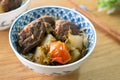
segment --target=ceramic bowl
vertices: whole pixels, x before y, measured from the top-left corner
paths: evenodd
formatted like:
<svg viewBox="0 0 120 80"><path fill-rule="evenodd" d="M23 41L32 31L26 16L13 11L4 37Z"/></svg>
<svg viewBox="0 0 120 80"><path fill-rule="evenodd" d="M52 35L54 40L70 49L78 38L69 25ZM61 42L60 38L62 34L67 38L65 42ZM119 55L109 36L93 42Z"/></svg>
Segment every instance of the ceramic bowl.
<svg viewBox="0 0 120 80"><path fill-rule="evenodd" d="M32 70L41 74L50 75L59 75L57 76L67 74L79 68L81 64L92 52L95 46L96 42L96 32L93 25L92 24L85 16L78 12L74 10L68 8L57 6L43 6L41 7L35 8L26 12L18 17L13 23L10 29L9 36L9 41L12 48L14 52L17 57L25 66L31 70ZM49 15L62 19L70 21L75 24L80 28L84 30L84 31L88 36L89 43L88 50L87 54L84 57L77 61L69 64L56 66L50 66L38 64L30 61L26 59L22 56L21 55L20 51L18 49L19 47L17 43L18 39L18 34L23 27L32 21L44 15Z"/></svg>
<svg viewBox="0 0 120 80"><path fill-rule="evenodd" d="M12 23L14 19L22 13L26 11L30 3L30 0L24 0L21 6L18 8L14 10L8 12L2 13L0 13L0 30L4 30L9 28Z"/></svg>

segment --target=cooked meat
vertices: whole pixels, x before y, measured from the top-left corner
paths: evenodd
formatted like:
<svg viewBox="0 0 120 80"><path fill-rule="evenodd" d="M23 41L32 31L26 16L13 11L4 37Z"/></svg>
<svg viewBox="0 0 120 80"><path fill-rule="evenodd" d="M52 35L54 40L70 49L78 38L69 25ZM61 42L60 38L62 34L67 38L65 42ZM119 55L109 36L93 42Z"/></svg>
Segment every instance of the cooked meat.
<svg viewBox="0 0 120 80"><path fill-rule="evenodd" d="M22 2L22 0L1 0L0 3L1 7L2 5L3 11L7 12L15 9L21 6Z"/></svg>
<svg viewBox="0 0 120 80"><path fill-rule="evenodd" d="M41 21L42 20L37 19L33 21L23 28L23 30L18 34L19 38L19 43L20 47L24 48L23 49L23 53L24 53L28 52L41 43L42 40L47 33L49 33L53 32L53 29L49 23Z"/></svg>
<svg viewBox="0 0 120 80"><path fill-rule="evenodd" d="M46 31L45 24L42 22L38 20L36 20L26 26L18 35L19 35L19 44L23 49L23 53L29 52L31 49L40 44L41 41L45 35Z"/></svg>
<svg viewBox="0 0 120 80"><path fill-rule="evenodd" d="M64 42L65 38L65 37L68 33L68 31L72 31L70 32L74 35L77 35L79 32L79 28L74 24L68 21L62 20L57 20L55 26L56 26L55 29L56 33L56 37L60 40L63 40Z"/></svg>
<svg viewBox="0 0 120 80"><path fill-rule="evenodd" d="M53 33L54 29L53 28L49 23L45 22L43 22L45 26L46 29L46 33L50 34L48 33Z"/></svg>
<svg viewBox="0 0 120 80"><path fill-rule="evenodd" d="M53 17L52 16L44 15L46 16L41 16L39 19L44 22L49 22L47 23L51 24L51 25L54 29L55 25L55 21Z"/></svg>

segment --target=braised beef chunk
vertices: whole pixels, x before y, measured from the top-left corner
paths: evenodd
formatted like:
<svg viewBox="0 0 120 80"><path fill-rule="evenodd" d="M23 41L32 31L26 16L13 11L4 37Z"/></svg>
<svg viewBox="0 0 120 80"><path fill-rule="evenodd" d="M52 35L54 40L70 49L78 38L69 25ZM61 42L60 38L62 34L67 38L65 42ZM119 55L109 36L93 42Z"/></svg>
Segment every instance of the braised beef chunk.
<svg viewBox="0 0 120 80"><path fill-rule="evenodd" d="M46 31L45 24L43 22L36 20L36 22L34 21L26 26L18 35L19 37L19 43L20 47L24 48L23 49L23 53L29 52L31 49L40 44L41 40L44 38Z"/></svg>
<svg viewBox="0 0 120 80"><path fill-rule="evenodd" d="M22 31L18 34L19 38L19 44L22 49L23 47L23 53L29 52L31 50L35 47L40 44L41 40L46 36L46 34L53 32L53 27L51 27L51 25L49 23L41 21L40 19L37 19L31 22L31 23L24 27Z"/></svg>
<svg viewBox="0 0 120 80"><path fill-rule="evenodd" d="M47 23L51 24L51 25L54 29L55 25L55 21L53 17L52 16L44 15L46 16L41 16L39 19L44 22L49 22Z"/></svg>
<svg viewBox="0 0 120 80"><path fill-rule="evenodd" d="M0 3L1 7L2 5L3 11L7 12L15 9L21 6L22 2L22 0L1 0Z"/></svg>
<svg viewBox="0 0 120 80"><path fill-rule="evenodd" d="M47 34L52 33L53 33L53 29L54 30L52 26L48 23L47 22L43 22L45 26L46 32Z"/></svg>
<svg viewBox="0 0 120 80"><path fill-rule="evenodd" d="M68 30L69 31L74 35L80 34L79 33L79 28L74 24L68 21L62 20L57 20L55 25L56 37L60 40L64 40L66 35L68 34Z"/></svg>

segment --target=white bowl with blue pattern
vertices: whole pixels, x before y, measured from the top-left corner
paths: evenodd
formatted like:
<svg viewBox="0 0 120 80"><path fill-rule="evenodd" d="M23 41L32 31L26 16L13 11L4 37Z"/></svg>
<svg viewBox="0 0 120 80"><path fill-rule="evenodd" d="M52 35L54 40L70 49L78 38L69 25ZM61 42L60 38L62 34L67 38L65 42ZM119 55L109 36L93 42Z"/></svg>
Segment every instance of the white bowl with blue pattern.
<svg viewBox="0 0 120 80"><path fill-rule="evenodd" d="M11 25L14 19L22 13L26 11L30 3L30 0L23 0L22 5L18 8L8 12L2 13L0 13L0 30L4 30L8 29Z"/></svg>
<svg viewBox="0 0 120 80"><path fill-rule="evenodd" d="M85 16L78 12L74 10L68 8L57 6L45 6L41 7L35 8L26 12L18 17L13 23L10 29L9 34L9 41L12 48L15 54L22 63L31 70L32 70L41 74L50 75L59 75L57 76L67 74L79 68L81 64L92 52L95 46L96 42L96 32L93 25L92 24ZM32 21L44 15L49 15L62 19L70 21L78 26L79 28L84 29L84 31L88 36L89 40L89 44L88 49L89 49L87 53L84 57L77 61L69 64L57 66L50 66L38 64L30 61L26 59L22 56L19 54L21 54L18 48L19 48L18 44L17 40L18 42L18 36L17 36L21 29L26 25Z"/></svg>

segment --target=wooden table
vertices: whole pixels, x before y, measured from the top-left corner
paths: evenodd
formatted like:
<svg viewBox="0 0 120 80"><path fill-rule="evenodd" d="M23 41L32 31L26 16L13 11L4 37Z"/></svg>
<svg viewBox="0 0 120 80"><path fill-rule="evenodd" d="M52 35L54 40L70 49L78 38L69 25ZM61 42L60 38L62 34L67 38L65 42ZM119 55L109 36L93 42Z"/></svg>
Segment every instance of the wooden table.
<svg viewBox="0 0 120 80"><path fill-rule="evenodd" d="M97 43L95 48L93 52L83 65L77 70L72 73L68 75L58 77L54 77L42 75L37 73L33 72L25 67L17 58L11 48L9 44L8 36L9 30L1 31L0 32L0 80L120 80L120 44L119 44L113 39L103 32L101 30L97 29L97 26L95 26L97 33ZM98 18L102 21L108 24L113 28L119 31L120 33L120 14L106 15L105 11L103 12L97 12L97 6L96 4L97 0L92 1L90 0L73 0L77 3L86 5L91 13L92 13ZM69 4L70 3L66 0L32 0L29 9L36 7L48 5L55 5L69 7L69 8L73 8L73 6Z"/></svg>

